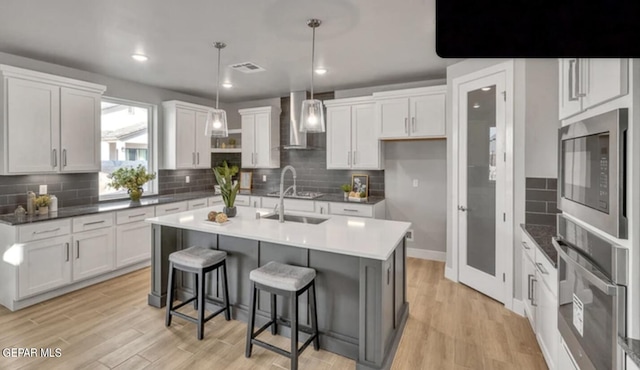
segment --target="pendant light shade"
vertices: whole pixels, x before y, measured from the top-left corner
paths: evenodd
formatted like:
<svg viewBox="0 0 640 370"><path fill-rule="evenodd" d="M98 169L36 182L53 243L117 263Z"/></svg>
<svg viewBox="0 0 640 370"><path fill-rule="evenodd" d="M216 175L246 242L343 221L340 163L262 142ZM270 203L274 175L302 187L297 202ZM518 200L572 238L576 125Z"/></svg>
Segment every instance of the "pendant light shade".
<svg viewBox="0 0 640 370"><path fill-rule="evenodd" d="M321 101L313 98L314 67L315 47L315 29L320 26L321 21L317 19L309 19L306 24L313 29L312 44L311 67L311 94L310 99L304 100L302 104L300 124L300 132L325 132L325 125L323 105Z"/></svg>
<svg viewBox="0 0 640 370"><path fill-rule="evenodd" d="M220 65L220 56L222 48L226 47L226 44L222 42L215 42L214 45L218 50L218 65L217 70L216 93L216 108L211 110L208 114L205 129L205 135L211 137L228 137L228 129L226 113L224 110L218 108L219 102Z"/></svg>

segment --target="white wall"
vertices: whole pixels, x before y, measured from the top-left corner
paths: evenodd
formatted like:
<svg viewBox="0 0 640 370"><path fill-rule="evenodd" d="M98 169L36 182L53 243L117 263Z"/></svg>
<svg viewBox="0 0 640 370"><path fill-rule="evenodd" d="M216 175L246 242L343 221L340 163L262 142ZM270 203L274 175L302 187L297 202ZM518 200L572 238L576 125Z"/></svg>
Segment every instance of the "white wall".
<svg viewBox="0 0 640 370"><path fill-rule="evenodd" d="M414 233L414 241L407 241L407 248L413 248L441 252L430 254L432 258L443 257L446 249L446 196L447 192L446 173L447 169L446 152L446 140L419 140L415 141L388 141L384 142L385 166L385 183L386 217L388 219L411 222ZM418 187L413 187L412 183L413 179L418 180Z"/></svg>

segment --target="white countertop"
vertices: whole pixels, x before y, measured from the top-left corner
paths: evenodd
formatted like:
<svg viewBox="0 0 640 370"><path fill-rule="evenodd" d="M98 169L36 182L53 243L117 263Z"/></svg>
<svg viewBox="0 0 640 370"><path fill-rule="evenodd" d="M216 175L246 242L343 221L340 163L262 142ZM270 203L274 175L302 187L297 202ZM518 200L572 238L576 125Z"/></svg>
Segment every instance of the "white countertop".
<svg viewBox="0 0 640 370"><path fill-rule="evenodd" d="M222 211L223 206L216 206L146 219L149 223L172 227L256 240L279 244L359 257L381 260L386 260L390 257L398 243L405 235L412 223L405 222L333 215L323 215L299 212L284 211L288 214L309 216L319 218L327 218L328 220L316 225L293 222L280 223L276 220L264 219L256 219L256 212L263 214L270 214L273 210L244 207L237 207L237 215L231 219L229 223L222 225L217 225L206 220L208 213L213 210Z"/></svg>

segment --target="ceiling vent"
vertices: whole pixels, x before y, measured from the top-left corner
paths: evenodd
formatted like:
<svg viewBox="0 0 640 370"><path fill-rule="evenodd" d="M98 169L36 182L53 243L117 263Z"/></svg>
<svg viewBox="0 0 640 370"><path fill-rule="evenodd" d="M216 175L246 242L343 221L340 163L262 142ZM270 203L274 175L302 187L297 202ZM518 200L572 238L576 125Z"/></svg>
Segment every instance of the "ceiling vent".
<svg viewBox="0 0 640 370"><path fill-rule="evenodd" d="M231 68L237 71L245 73L253 73L265 71L265 69L252 62L242 62L244 63L239 63L231 65Z"/></svg>

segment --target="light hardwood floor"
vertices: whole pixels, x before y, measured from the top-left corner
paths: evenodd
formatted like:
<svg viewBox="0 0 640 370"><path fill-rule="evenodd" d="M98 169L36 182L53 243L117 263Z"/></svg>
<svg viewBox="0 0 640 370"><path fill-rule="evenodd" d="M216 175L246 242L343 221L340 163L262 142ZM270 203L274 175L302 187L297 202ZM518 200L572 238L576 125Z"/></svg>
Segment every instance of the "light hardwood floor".
<svg viewBox="0 0 640 370"><path fill-rule="evenodd" d="M15 312L0 307L0 349L14 347L61 348L61 358L7 358L0 356L0 369L240 369L289 369L288 359L254 345L252 359L244 358L246 324L238 321L227 322L220 316L206 324L204 341L197 341L195 325L174 317L171 328L164 327L164 311L146 305L150 273L148 268ZM547 369L533 333L526 319L512 313L496 302L463 285L443 279L444 263L409 258L408 263L408 295L411 313L392 369ZM315 352L310 347L300 356L301 369L355 369L355 361L324 351ZM264 333L267 340L286 348L289 339Z"/></svg>

